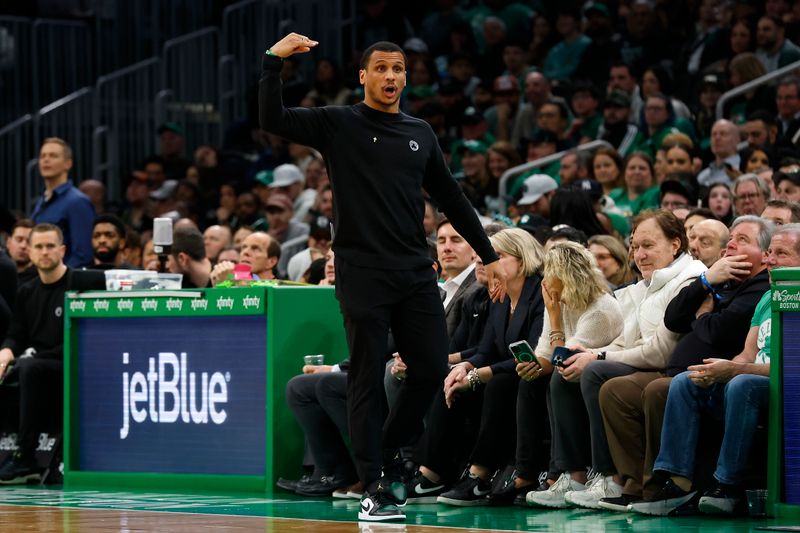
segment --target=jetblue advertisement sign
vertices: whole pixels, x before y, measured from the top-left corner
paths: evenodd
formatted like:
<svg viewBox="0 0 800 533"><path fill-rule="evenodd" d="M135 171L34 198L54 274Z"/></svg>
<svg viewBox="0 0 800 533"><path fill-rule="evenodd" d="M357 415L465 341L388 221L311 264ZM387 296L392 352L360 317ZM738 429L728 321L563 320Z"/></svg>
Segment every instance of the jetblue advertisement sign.
<svg viewBox="0 0 800 533"><path fill-rule="evenodd" d="M266 364L266 318L262 316L230 317L115 318L81 319L78 342L78 399L79 470L91 471L263 475L265 470Z"/></svg>

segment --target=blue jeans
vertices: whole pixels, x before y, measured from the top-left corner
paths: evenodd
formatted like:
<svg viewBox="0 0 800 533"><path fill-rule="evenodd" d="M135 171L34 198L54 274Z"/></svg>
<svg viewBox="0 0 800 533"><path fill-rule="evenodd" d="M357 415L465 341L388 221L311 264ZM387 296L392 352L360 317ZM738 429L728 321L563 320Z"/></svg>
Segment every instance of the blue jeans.
<svg viewBox="0 0 800 533"><path fill-rule="evenodd" d="M673 379L669 390L661 436L661 447L653 469L693 479L695 467L695 458L702 413L708 413L724 420L725 431L714 477L721 483L733 485L739 484L752 445L754 433L760 417L767 411L769 394L769 377L745 374L736 376L726 384L717 383L707 388L698 387L688 377L689 372L684 372Z"/></svg>

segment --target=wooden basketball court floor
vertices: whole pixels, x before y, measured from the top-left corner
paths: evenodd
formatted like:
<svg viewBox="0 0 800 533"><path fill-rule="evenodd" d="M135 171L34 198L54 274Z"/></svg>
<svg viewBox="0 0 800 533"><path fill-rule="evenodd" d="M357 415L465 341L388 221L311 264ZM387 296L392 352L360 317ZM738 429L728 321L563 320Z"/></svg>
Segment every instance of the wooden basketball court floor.
<svg viewBox="0 0 800 533"><path fill-rule="evenodd" d="M55 487L0 487L0 532L35 532L39 533L70 532L137 532L232 532L383 533L447 533L495 531L531 531L575 533L593 532L659 532L686 530L701 533L742 533L763 528L800 531L800 524L777 519L691 517L677 518L656 518L617 513L576 510L546 510L484 507L458 508L435 504L408 506L406 523L360 523L355 520L359 503L355 500L309 499L289 494L276 494L270 498L260 498L252 494L166 493L136 491L78 490Z"/></svg>

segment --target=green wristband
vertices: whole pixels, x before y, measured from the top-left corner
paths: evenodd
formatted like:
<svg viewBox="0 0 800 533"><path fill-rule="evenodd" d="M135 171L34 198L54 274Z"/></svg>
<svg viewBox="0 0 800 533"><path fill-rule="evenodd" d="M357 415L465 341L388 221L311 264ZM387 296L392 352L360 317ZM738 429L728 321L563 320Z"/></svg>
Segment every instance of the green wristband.
<svg viewBox="0 0 800 533"><path fill-rule="evenodd" d="M265 55L269 56L274 57L283 61L284 58L278 56L271 51L271 49L268 49L265 53Z"/></svg>

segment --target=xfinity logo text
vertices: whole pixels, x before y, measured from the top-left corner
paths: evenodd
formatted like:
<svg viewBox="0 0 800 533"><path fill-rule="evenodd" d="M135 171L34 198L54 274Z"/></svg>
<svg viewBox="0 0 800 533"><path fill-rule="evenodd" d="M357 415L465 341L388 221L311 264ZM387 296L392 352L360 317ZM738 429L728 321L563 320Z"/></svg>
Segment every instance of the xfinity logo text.
<svg viewBox="0 0 800 533"><path fill-rule="evenodd" d="M246 296L243 300L243 305L245 309L249 309L251 307L258 308L260 304L260 298L257 296Z"/></svg>
<svg viewBox="0 0 800 533"><path fill-rule="evenodd" d="M233 308L234 301L232 297L219 297L216 302L217 309L221 310L225 308L232 310Z"/></svg>
<svg viewBox="0 0 800 533"><path fill-rule="evenodd" d="M230 373L214 372L209 376L209 372L202 372L198 377L197 372L188 372L188 356L186 352L181 352L179 357L173 352L159 352L158 357L149 357L147 372L132 372L124 371L122 375L123 424L120 430L120 440L125 439L129 435L131 422L142 423L149 420L154 423L170 424L178 421L195 424L207 424L210 418L212 423L219 425L226 421L227 413L224 407L228 400L228 383L230 379ZM122 355L124 367L129 364L129 353L125 351Z"/></svg>
<svg viewBox="0 0 800 533"><path fill-rule="evenodd" d="M183 301L179 299L175 298L171 298L167 300L166 306L167 310L171 310L173 309L180 310L182 309Z"/></svg>
<svg viewBox="0 0 800 533"><path fill-rule="evenodd" d="M94 311L97 312L102 310L107 312L109 309L109 301L107 300L95 300L93 304Z"/></svg>
<svg viewBox="0 0 800 533"><path fill-rule="evenodd" d="M133 311L133 306L134 304L132 300L128 299L121 299L117 301L117 310L120 311Z"/></svg>
<svg viewBox="0 0 800 533"><path fill-rule="evenodd" d="M208 306L208 300L202 299L195 299L191 301L191 309L194 310L202 309L203 310L207 310Z"/></svg>
<svg viewBox="0 0 800 533"><path fill-rule="evenodd" d="M70 310L73 311L79 310L81 311L85 311L86 303L87 302L83 301L74 300L70 302Z"/></svg>

